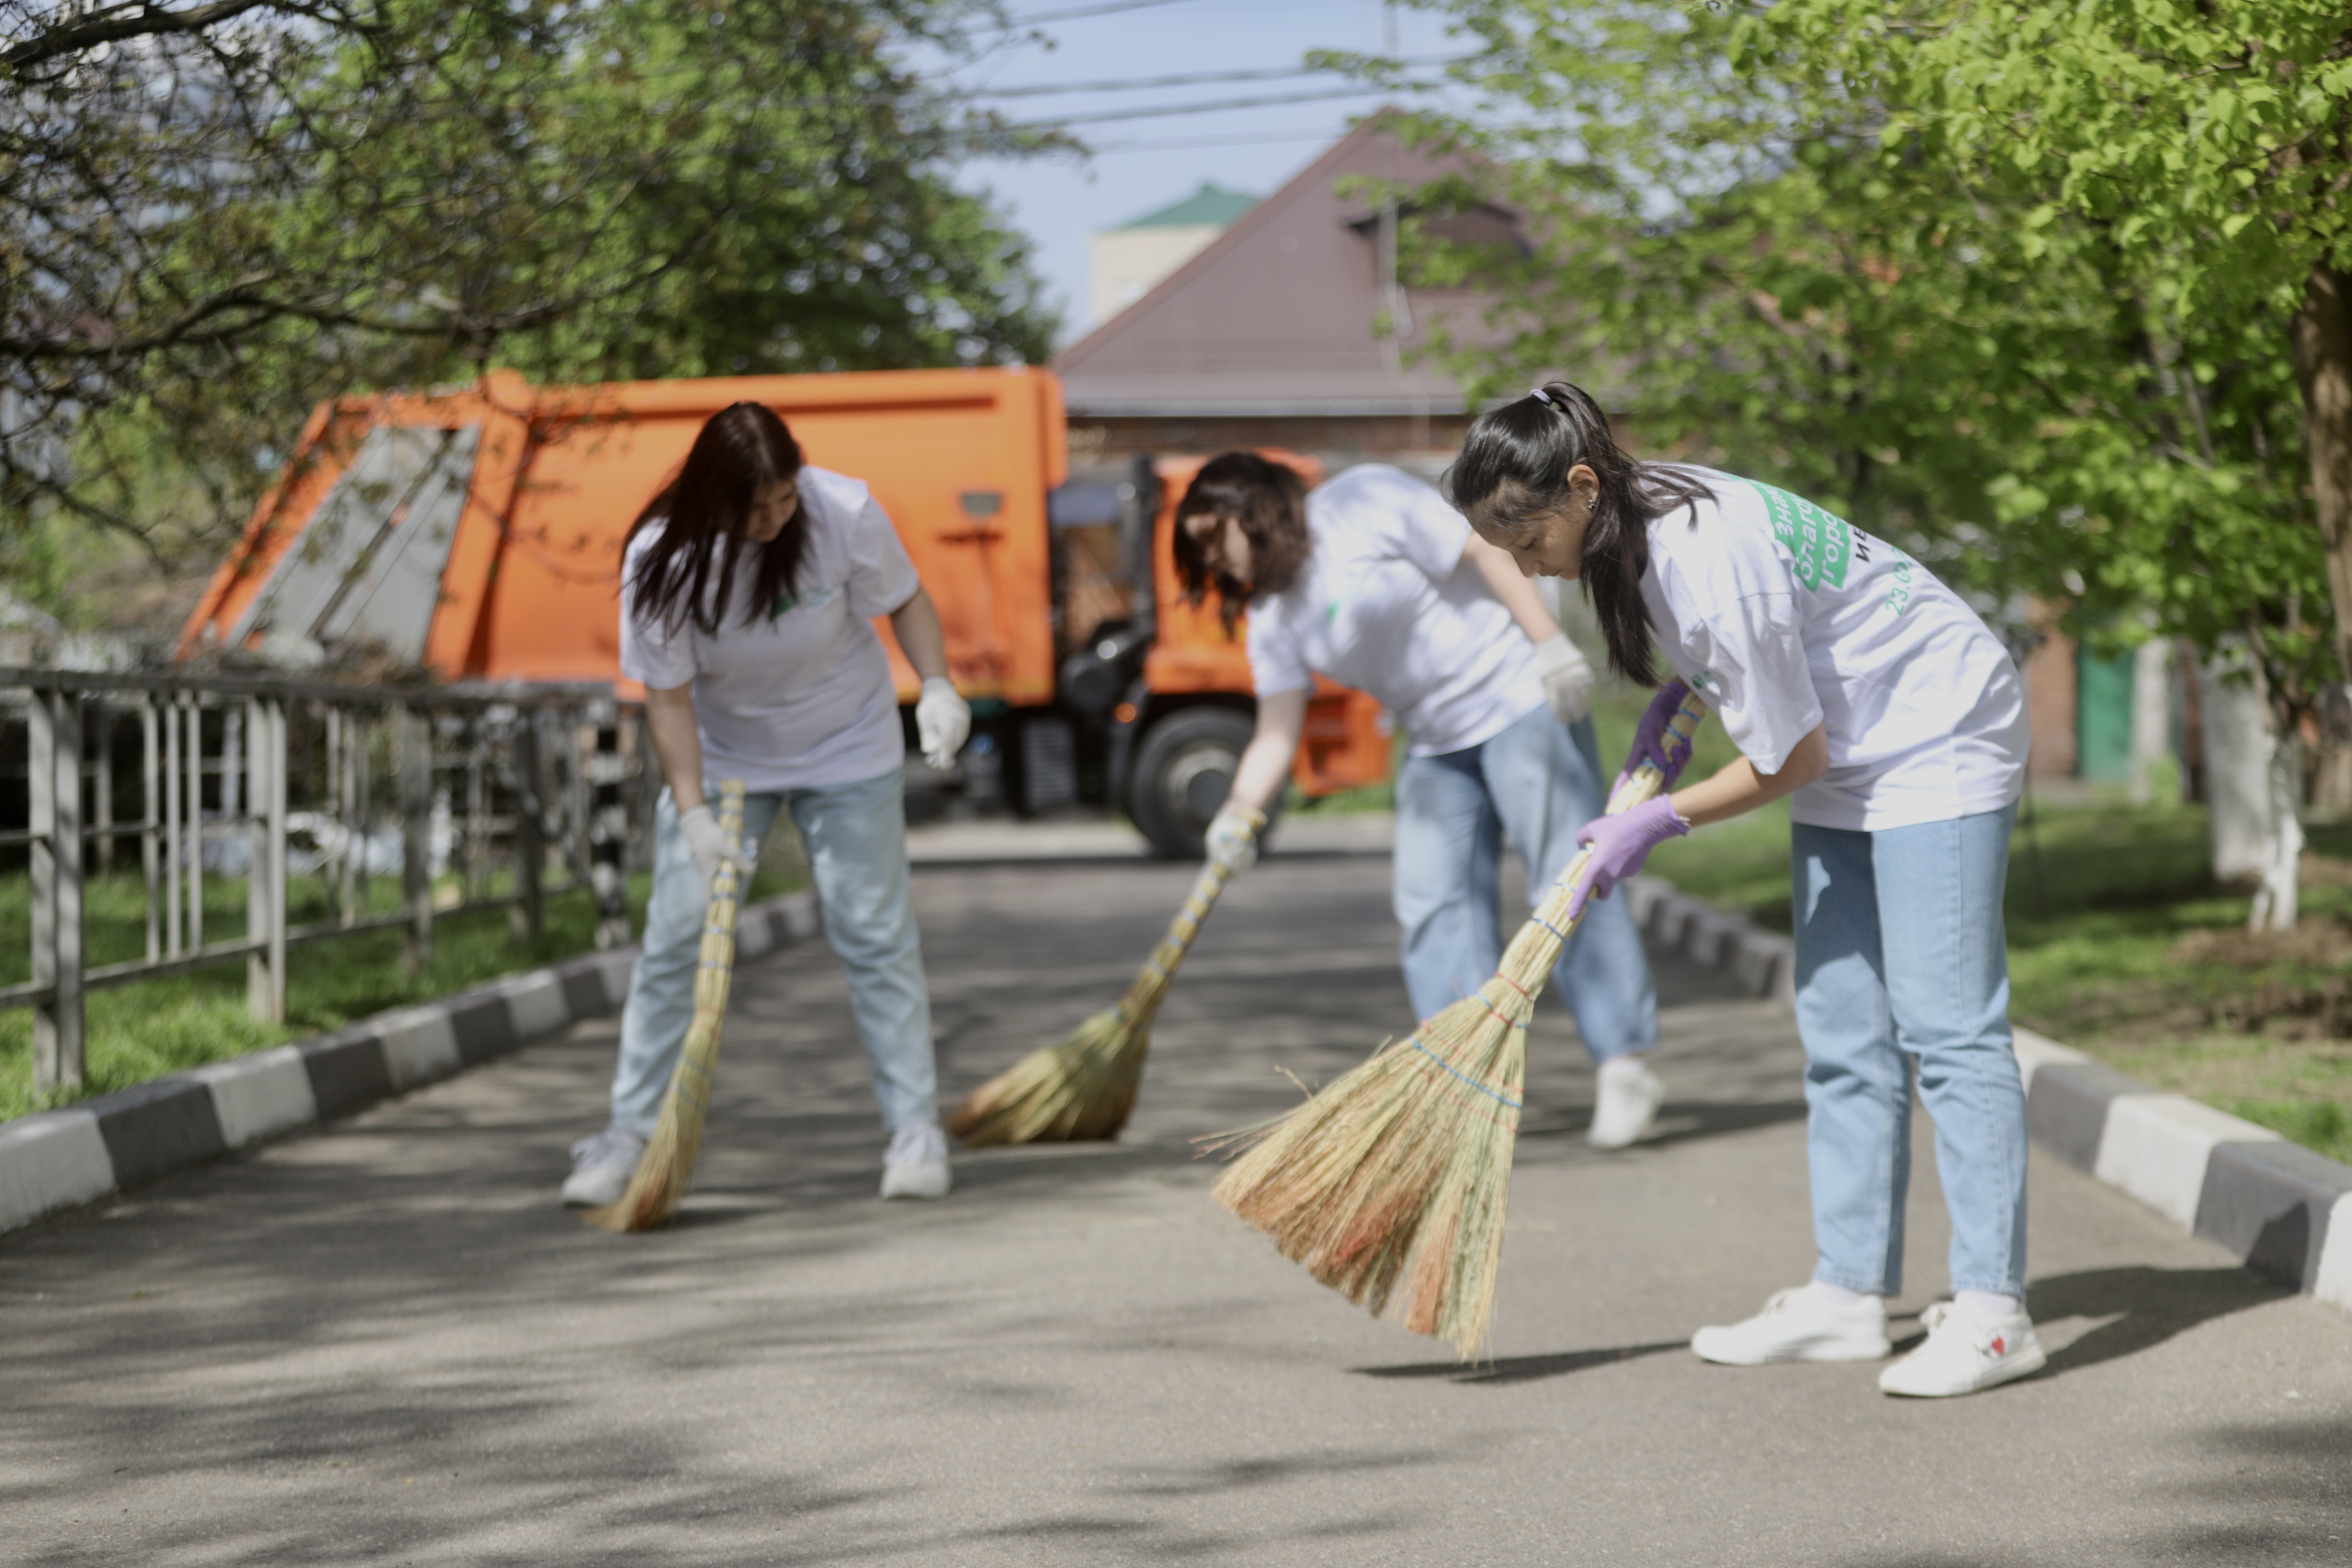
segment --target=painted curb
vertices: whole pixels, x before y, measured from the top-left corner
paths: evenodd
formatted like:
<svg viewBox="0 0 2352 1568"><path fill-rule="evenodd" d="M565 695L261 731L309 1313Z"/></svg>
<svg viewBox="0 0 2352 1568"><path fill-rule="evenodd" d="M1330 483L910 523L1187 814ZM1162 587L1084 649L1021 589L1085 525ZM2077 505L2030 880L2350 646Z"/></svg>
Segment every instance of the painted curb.
<svg viewBox="0 0 2352 1568"><path fill-rule="evenodd" d="M2017 1026L2014 1044L2026 1094L2029 1137L2049 1153L2143 1203L2179 1228L2220 1244L2258 1273L2352 1311L2352 1168L2284 1140L2277 1133L2199 1102L2147 1087L2034 1031ZM1626 885L1636 924L1654 942L1701 965L1734 975L1747 993L1793 1006L1795 958L1793 940L1695 900L1656 879L1638 876Z"/></svg>
<svg viewBox="0 0 2352 1568"><path fill-rule="evenodd" d="M121 1091L0 1124L0 1233L153 1180L229 1152L333 1120L497 1058L587 1019L610 1016L625 1002L635 947L579 956L550 968L506 976L429 1004L390 1011L330 1034L166 1076ZM751 958L809 939L821 928L814 894L803 890L744 909L738 921L738 951Z"/></svg>
<svg viewBox="0 0 2352 1568"><path fill-rule="evenodd" d="M1635 925L1654 942L1702 965L1731 974L1749 994L1794 1006L1795 952L1792 939L1684 894L1661 879L1637 875L1625 884L1625 893Z"/></svg>

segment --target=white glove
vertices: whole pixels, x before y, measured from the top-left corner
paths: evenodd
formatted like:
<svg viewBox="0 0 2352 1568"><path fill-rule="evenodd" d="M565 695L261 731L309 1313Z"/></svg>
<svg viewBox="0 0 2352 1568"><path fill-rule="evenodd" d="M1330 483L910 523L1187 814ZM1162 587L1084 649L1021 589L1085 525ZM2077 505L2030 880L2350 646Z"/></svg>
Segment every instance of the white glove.
<svg viewBox="0 0 2352 1568"><path fill-rule="evenodd" d="M1205 858L1231 876L1253 867L1258 856L1257 836L1268 820L1263 813L1227 803L1218 813L1205 832Z"/></svg>
<svg viewBox="0 0 2352 1568"><path fill-rule="evenodd" d="M1591 711L1597 678L1591 666L1565 632L1534 645L1535 661L1548 703L1560 722L1572 724L1585 719Z"/></svg>
<svg viewBox="0 0 2352 1568"><path fill-rule="evenodd" d="M971 709L950 680L940 676L924 679L915 711L919 748L928 764L942 771L950 767L971 733Z"/></svg>
<svg viewBox="0 0 2352 1568"><path fill-rule="evenodd" d="M753 869L753 861L746 855L740 844L730 842L707 805L699 805L679 815L679 826L703 879L705 900L710 897L720 865L732 863L741 876L748 877Z"/></svg>

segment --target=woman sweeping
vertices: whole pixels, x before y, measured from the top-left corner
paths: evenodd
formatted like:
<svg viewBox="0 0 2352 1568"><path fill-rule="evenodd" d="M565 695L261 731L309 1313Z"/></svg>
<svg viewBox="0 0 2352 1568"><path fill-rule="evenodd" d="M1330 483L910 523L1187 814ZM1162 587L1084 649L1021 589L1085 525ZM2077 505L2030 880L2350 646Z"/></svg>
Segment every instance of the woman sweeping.
<svg viewBox="0 0 2352 1568"><path fill-rule="evenodd" d="M1655 843L1790 797L1799 1024L1808 1060L1809 1150L1818 1259L1811 1284L1776 1294L1753 1319L1697 1332L1693 1349L1718 1363L1874 1360L1889 1354L1885 1300L1901 1289L1912 1068L1937 1130L1937 1159L1951 1224L1952 1301L1927 1309L1927 1341L1879 1378L1887 1394L1929 1396L1968 1394L2033 1373L2045 1360L2023 1306L2026 1126L2010 1027L2002 903L2011 826L2021 787L2029 730L2020 679L2001 643L1954 594L1906 554L1785 491L1719 472L1630 461L1588 394L1557 381L1477 420L1449 478L1454 499L1483 538L1509 552L1526 573L1583 579L1620 672L1653 685L1652 637L1680 679L1659 694L1635 743L1675 778L1688 750L1659 745L1664 718L1694 689L1714 708L1743 757L1712 776L1578 833L1595 850L1595 896L1637 869Z"/></svg>
<svg viewBox="0 0 2352 1568"><path fill-rule="evenodd" d="M1245 609L1257 712L1255 731L1208 837L1208 854L1237 871L1255 861L1256 833L1289 778L1316 674L1366 690L1389 708L1410 737L1410 753L1397 783L1393 897L1408 994L1418 1015L1428 1018L1488 982L1502 956L1498 874L1505 831L1527 861L1531 896L1538 897L1576 852L1574 828L1601 812L1602 786L1590 716L1593 673L1507 555L1481 540L1433 488L1390 466L1350 468L1308 494L1296 472L1255 454L1235 451L1205 464L1179 504L1173 552L1180 576L1196 601L1214 587L1229 627ZM1648 1131L1664 1091L1644 1059L1656 1042L1655 997L1639 936L1622 906L1595 911L1565 949L1556 976L1598 1070L1598 1101L1588 1141L1600 1149L1622 1148Z"/></svg>
<svg viewBox="0 0 2352 1568"><path fill-rule="evenodd" d="M710 877L729 858L746 871L780 810L789 809L805 844L829 942L847 970L854 1014L888 1134L881 1189L883 1197L941 1198L952 1184L944 1135L936 1121L934 1060L927 987L909 898L901 777L906 745L887 656L870 618L884 614L923 683L916 723L925 756L944 767L969 735L970 710L948 679L941 625L891 524L861 481L803 464L797 444L772 409L740 402L710 417L677 476L642 511L624 549L620 668L646 687L648 722L666 787L657 805L655 877L644 942L625 1008L609 1129L577 1143L563 1200L583 1206L619 1198L654 1128L692 1015L695 968ZM742 842L729 843L707 803L707 788L724 777L747 784Z"/></svg>

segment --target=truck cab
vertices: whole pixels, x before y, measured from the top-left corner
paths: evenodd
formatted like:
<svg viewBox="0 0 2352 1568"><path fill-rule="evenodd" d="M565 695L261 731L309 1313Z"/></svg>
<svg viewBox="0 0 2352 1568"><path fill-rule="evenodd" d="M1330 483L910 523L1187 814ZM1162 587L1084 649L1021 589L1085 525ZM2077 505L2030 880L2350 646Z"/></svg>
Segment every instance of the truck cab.
<svg viewBox="0 0 2352 1568"><path fill-rule="evenodd" d="M1254 729L1255 707L1243 620L1229 637L1213 603L1190 604L1174 572L1172 544L1176 503L1209 454L1134 458L1121 473L1080 475L1056 490L1050 511L1055 550L1055 597L1066 633L1057 671L1057 709L1080 729L1081 749L1099 768L1101 798L1122 810L1163 855L1194 856ZM1322 679L1311 702L1293 782L1308 798L1381 782L1389 773L1391 723L1379 703L1359 691ZM1268 449L1263 455L1296 468L1311 487L1325 477L1321 463L1298 454Z"/></svg>

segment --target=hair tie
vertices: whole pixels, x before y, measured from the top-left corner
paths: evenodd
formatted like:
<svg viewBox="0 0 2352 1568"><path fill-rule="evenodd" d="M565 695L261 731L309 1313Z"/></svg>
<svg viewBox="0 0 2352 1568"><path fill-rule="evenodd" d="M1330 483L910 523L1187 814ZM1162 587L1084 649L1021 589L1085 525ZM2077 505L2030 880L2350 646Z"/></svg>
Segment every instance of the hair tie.
<svg viewBox="0 0 2352 1568"><path fill-rule="evenodd" d="M1549 407L1558 407L1545 389L1541 387L1538 387L1531 390L1529 395Z"/></svg>

